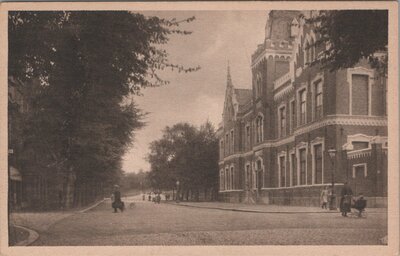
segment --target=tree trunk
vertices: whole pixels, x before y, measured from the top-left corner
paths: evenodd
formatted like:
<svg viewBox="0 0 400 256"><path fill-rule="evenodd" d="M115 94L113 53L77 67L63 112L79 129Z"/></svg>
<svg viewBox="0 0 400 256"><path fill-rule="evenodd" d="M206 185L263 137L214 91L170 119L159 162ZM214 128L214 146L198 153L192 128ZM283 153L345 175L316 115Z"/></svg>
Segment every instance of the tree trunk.
<svg viewBox="0 0 400 256"><path fill-rule="evenodd" d="M74 193L76 177L72 169L73 168L70 168L67 175L67 180L66 199L66 208L71 208L73 205L74 197Z"/></svg>

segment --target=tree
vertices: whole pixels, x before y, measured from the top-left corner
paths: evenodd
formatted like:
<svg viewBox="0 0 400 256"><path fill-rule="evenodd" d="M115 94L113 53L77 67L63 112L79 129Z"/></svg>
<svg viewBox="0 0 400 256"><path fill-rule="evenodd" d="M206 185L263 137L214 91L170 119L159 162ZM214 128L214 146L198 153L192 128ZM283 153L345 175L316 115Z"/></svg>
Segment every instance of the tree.
<svg viewBox="0 0 400 256"><path fill-rule="evenodd" d="M388 10L329 10L327 11L320 11L318 16L306 20L316 26L316 31L320 36L315 43L315 45L327 45L327 48L321 57L313 64L318 63L332 70L352 67L356 64L363 58L368 59L373 66L378 68L385 72L387 64L387 55L380 55L376 53L387 51L388 41Z"/></svg>
<svg viewBox="0 0 400 256"><path fill-rule="evenodd" d="M9 13L9 75L23 82L28 92L33 80L41 82L34 88L37 92L31 99L31 111L26 114L22 125L24 129L21 139L24 145L25 166L38 165L56 168L77 178L69 181L68 187L95 181L116 182L122 174L121 165L122 156L134 140L134 131L144 126L142 119L144 114L129 98L133 94L140 94L140 90L145 87L163 85L167 83L157 76L156 70L169 67L188 72L198 70L168 63L166 52L159 49L158 45L167 43L169 35L173 33L186 34L190 33L177 29L180 22L191 21L193 17L183 21L166 20L155 17L146 17L140 14L119 11L91 12L86 11L78 12L31 12L19 11ZM70 206L73 191L69 190L65 194Z"/></svg>
<svg viewBox="0 0 400 256"><path fill-rule="evenodd" d="M178 123L171 127L166 127L162 138L151 143L148 159L151 165L151 169L149 176L153 188L160 189L175 189L176 180L180 182L180 191L188 196L190 191L198 201L199 197L199 190L204 189L206 193L208 189L213 188L214 189L218 182L218 145L214 129L214 127L208 122L198 128L186 123Z"/></svg>

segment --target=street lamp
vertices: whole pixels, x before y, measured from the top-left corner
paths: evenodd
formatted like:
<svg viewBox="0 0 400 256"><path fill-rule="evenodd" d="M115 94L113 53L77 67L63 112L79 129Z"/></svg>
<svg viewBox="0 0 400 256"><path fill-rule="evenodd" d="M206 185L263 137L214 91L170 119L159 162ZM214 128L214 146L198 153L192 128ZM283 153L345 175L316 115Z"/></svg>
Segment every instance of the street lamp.
<svg viewBox="0 0 400 256"><path fill-rule="evenodd" d="M335 193L334 187L335 183L335 170L336 164L335 166L336 155L337 151L334 149L332 148L328 150L328 153L332 163L331 182L332 180L332 191L330 201L330 210L335 210L336 208L336 204L334 207Z"/></svg>
<svg viewBox="0 0 400 256"><path fill-rule="evenodd" d="M176 202L179 203L179 183L180 185L179 179L176 183L177 189Z"/></svg>

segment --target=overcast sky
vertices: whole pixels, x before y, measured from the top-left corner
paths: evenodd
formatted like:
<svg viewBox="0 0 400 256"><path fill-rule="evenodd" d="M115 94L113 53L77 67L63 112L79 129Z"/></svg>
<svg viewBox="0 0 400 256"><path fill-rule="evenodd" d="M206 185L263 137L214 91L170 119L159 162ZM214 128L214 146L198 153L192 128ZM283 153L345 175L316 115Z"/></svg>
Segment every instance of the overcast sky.
<svg viewBox="0 0 400 256"><path fill-rule="evenodd" d="M165 126L171 126L179 122L188 122L198 126L209 119L216 127L221 120L223 107L227 73L227 63L229 59L232 78L234 86L238 88L251 88L251 71L250 67L251 55L256 49L257 45L263 42L265 25L267 18L267 10L263 11L177 11L145 12L144 15L153 15L165 18L172 18L183 19L193 16L197 17L193 22L180 25L181 29L193 31L192 35L180 36L172 36L168 44L164 47L169 53L170 62L194 67L200 65L200 71L185 74L174 72L163 73L163 78L171 82L167 86L155 88L148 88L142 91L143 96L135 96L135 101L142 110L149 113L146 119L147 126L136 133L134 145L124 157L123 168L124 172L137 172L141 169L147 171L151 168L144 158L149 151L149 143L161 137L162 131Z"/></svg>

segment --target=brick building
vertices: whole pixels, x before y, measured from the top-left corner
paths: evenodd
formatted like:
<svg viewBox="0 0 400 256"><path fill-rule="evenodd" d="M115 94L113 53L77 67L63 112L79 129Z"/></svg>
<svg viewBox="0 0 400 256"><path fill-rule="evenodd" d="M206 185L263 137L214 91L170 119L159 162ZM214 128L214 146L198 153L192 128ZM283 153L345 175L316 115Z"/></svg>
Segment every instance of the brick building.
<svg viewBox="0 0 400 256"><path fill-rule="evenodd" d="M271 11L266 25L264 42L259 45L252 57L252 89L240 89L234 88L229 68L222 122L218 130L220 149L220 181L219 194L223 201L294 205L319 205L320 189L333 183L337 195L344 183L348 182L355 194L362 193L368 198L369 207L387 205L387 113L386 108L387 78L369 66L367 61L361 60L355 67L332 72L322 69L316 65L309 65L327 46L310 47L318 38L311 24L306 24L302 15L309 16L313 12L287 11Z"/></svg>

